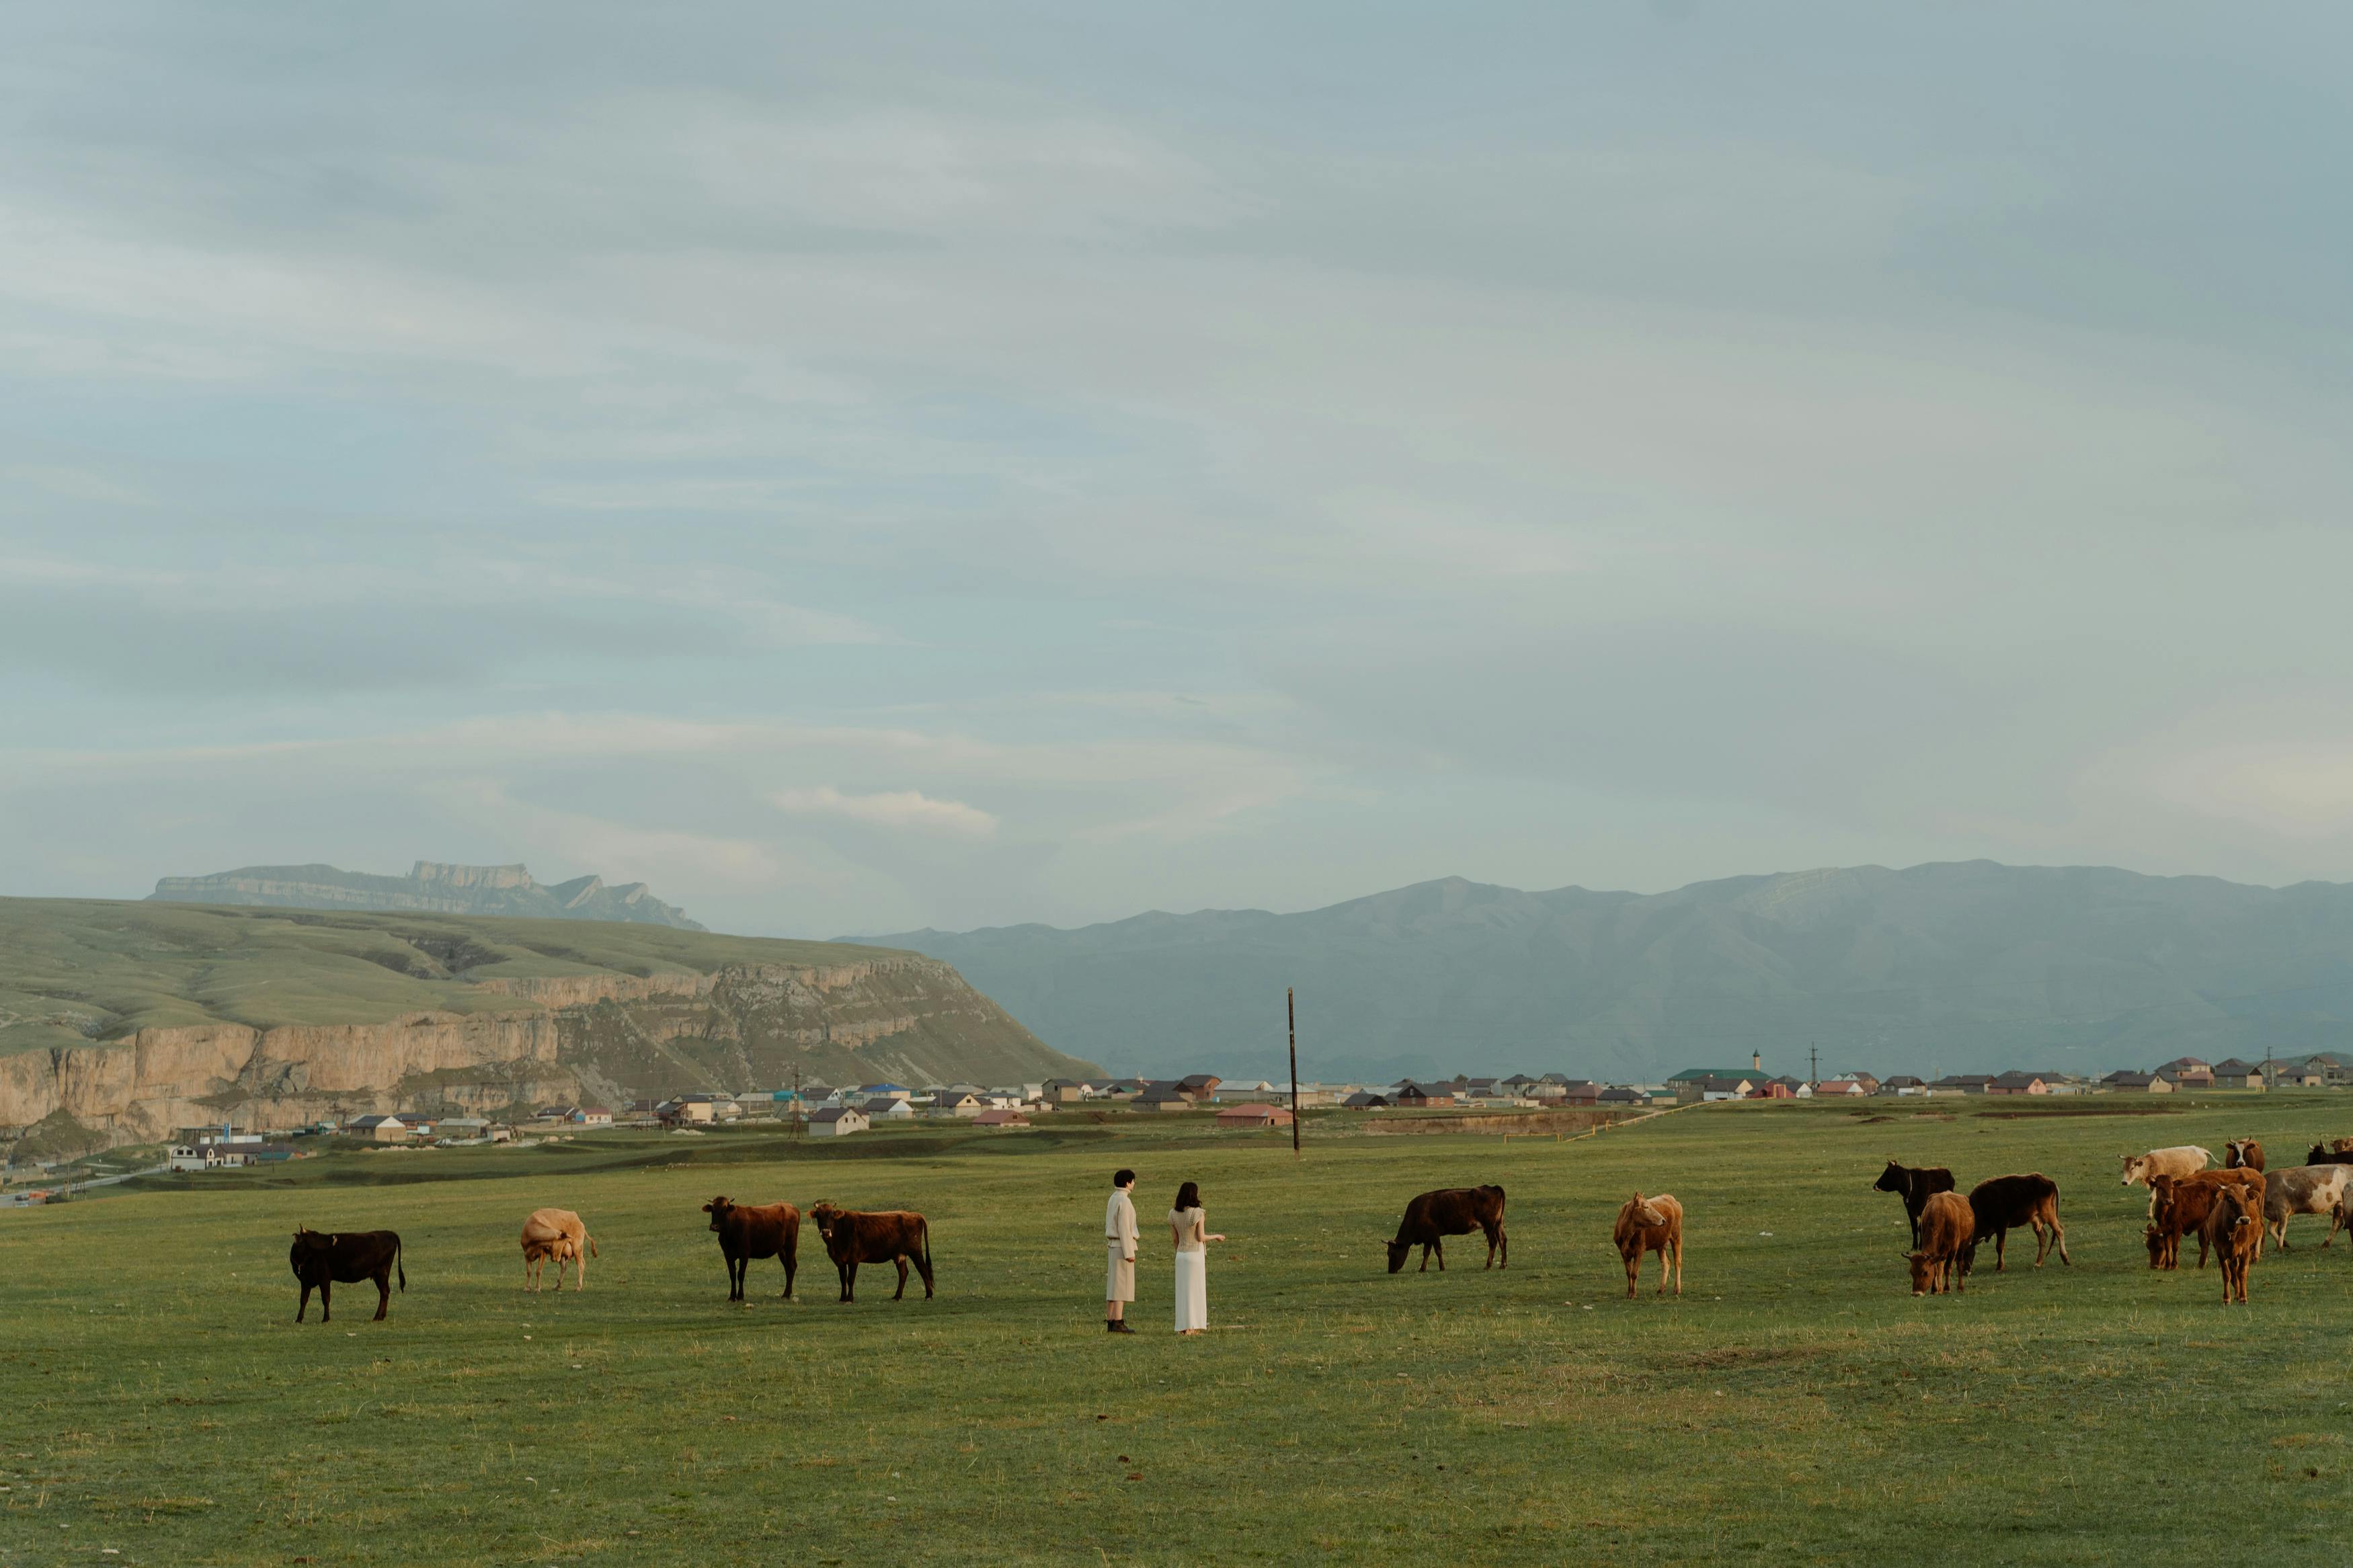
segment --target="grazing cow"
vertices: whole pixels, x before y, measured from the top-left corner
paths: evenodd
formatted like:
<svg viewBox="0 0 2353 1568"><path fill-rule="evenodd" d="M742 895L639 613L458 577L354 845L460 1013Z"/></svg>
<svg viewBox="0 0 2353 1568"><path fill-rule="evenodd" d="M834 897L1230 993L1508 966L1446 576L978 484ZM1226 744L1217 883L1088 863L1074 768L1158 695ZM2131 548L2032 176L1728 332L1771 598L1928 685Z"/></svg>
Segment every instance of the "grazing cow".
<svg viewBox="0 0 2353 1568"><path fill-rule="evenodd" d="M1961 1261L1964 1274L1973 1270L1976 1245L1990 1236L1997 1244L1997 1272L2004 1272L2007 1229L2031 1226L2037 1237L2038 1247L2034 1267L2041 1268L2048 1251L2054 1248L2063 1263L2070 1263L2058 1211L2058 1190L2054 1182L2039 1173L1994 1177L1974 1187L1968 1199L1974 1216L1973 1236Z"/></svg>
<svg viewBox="0 0 2353 1568"><path fill-rule="evenodd" d="M1951 1191L1941 1191L1927 1197L1917 1225L1915 1249L1904 1255L1910 1266L1913 1294L1957 1293L1962 1289L1960 1262L1974 1240L1975 1221L1968 1202Z"/></svg>
<svg viewBox="0 0 2353 1568"><path fill-rule="evenodd" d="M566 1262L575 1265L575 1291L585 1288L585 1264L587 1257L599 1255L576 1212L553 1208L543 1208L533 1211L524 1221L521 1239L527 1288L538 1291L544 1261L554 1259L558 1268L557 1289L561 1291Z"/></svg>
<svg viewBox="0 0 2353 1568"><path fill-rule="evenodd" d="M1642 1255L1656 1250L1661 1258L1660 1295L1665 1291L1672 1257L1676 1296L1681 1296L1683 1208L1672 1194L1662 1194L1647 1198L1639 1192L1619 1211L1613 1229L1613 1239L1626 1266L1629 1299L1634 1299Z"/></svg>
<svg viewBox="0 0 2353 1568"><path fill-rule="evenodd" d="M2288 1218L2299 1214L2329 1215L2348 1197L2348 1183L2353 1183L2353 1164L2326 1163L2294 1167L2269 1173L2262 1200L2266 1229L2283 1250L2289 1249L2284 1232ZM2332 1241L2337 1226L2333 1221L2330 1235L2324 1246Z"/></svg>
<svg viewBox="0 0 2353 1568"><path fill-rule="evenodd" d="M785 1272L785 1289L781 1300L793 1300L801 1213L788 1203L744 1206L720 1195L702 1207L712 1215L710 1229L718 1235L730 1281L729 1301L744 1300L749 1261L773 1257L779 1257Z"/></svg>
<svg viewBox="0 0 2353 1568"><path fill-rule="evenodd" d="M2151 1226L2162 1241L2162 1259L2152 1264L2168 1270L2177 1268L2180 1240L2187 1235L2198 1235L2200 1247L2199 1268L2204 1268L2208 1250L2202 1228L2219 1191L2227 1186L2253 1192L2259 1209L2267 1179L2263 1173L2243 1168L2235 1170L2206 1171L2178 1178L2161 1173L2152 1178L2153 1213Z"/></svg>
<svg viewBox="0 0 2353 1568"><path fill-rule="evenodd" d="M928 1247L928 1225L923 1215L903 1211L863 1212L840 1209L822 1201L808 1211L839 1274L842 1302L852 1302L855 1278L860 1264L896 1263L900 1280L892 1300L902 1300L911 1260L922 1277L926 1300L934 1295L934 1272Z"/></svg>
<svg viewBox="0 0 2353 1568"><path fill-rule="evenodd" d="M1487 1268L1508 1267L1508 1245L1504 1227L1505 1193L1500 1185L1484 1185L1473 1188L1433 1190L1416 1196L1408 1204L1395 1238L1386 1243L1389 1274L1401 1271L1414 1245L1423 1247L1420 1271L1426 1271L1434 1252L1442 1273L1444 1269L1442 1237L1483 1231L1488 1246Z"/></svg>
<svg viewBox="0 0 2353 1568"><path fill-rule="evenodd" d="M302 1321L312 1289L319 1290L322 1307L322 1323L331 1321L332 1283L374 1280L381 1297L373 1321L383 1321L386 1316L394 1275L397 1274L402 1292L406 1288L400 1237L395 1232L320 1233L298 1226L290 1249L290 1264L301 1288L297 1321Z"/></svg>
<svg viewBox="0 0 2353 1568"><path fill-rule="evenodd" d="M2308 1152L2306 1164L2317 1165L2345 1162L2348 1156L2353 1156L2353 1138L2340 1138L2316 1143Z"/></svg>
<svg viewBox="0 0 2353 1568"><path fill-rule="evenodd" d="M2259 1258L2263 1229L2263 1201L2258 1194L2242 1186L2226 1186L2217 1190L2216 1199L2201 1232L2201 1241L2218 1254L2222 1278L2222 1301L2247 1302L2247 1276L2253 1262Z"/></svg>
<svg viewBox="0 0 2353 1568"><path fill-rule="evenodd" d="M1873 1186L1874 1190L1900 1194L1911 1226L1913 1245L1916 1249L1921 1244L1921 1215L1931 1195L1953 1191L1956 1184L1949 1169L1939 1167L1908 1168L1891 1159Z"/></svg>
<svg viewBox="0 0 2353 1568"><path fill-rule="evenodd" d="M2253 1138L2230 1141L2226 1145L2223 1165L2225 1169L2249 1169L2259 1172L2265 1169L2265 1155L2261 1142Z"/></svg>

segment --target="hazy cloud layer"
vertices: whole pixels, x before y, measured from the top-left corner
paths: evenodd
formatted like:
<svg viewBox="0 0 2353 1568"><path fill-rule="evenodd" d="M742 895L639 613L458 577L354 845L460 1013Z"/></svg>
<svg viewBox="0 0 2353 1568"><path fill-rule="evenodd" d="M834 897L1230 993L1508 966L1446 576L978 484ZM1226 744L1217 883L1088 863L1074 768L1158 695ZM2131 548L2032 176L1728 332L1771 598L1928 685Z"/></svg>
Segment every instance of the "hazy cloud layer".
<svg viewBox="0 0 2353 1568"><path fill-rule="evenodd" d="M2051 14L1669 5L1611 15L1195 7L1178 17L1076 8L787 16L766 7L217 11L101 4L28 13L0 72L0 889L140 895L156 876L287 859L396 870L420 854L643 879L714 926L797 933L1115 916L1153 905L1309 905L1430 876L1652 888L1738 871L1978 855L2283 880L2353 878L2348 407L2345 15L2315 5L2244 22L2103 5Z"/></svg>

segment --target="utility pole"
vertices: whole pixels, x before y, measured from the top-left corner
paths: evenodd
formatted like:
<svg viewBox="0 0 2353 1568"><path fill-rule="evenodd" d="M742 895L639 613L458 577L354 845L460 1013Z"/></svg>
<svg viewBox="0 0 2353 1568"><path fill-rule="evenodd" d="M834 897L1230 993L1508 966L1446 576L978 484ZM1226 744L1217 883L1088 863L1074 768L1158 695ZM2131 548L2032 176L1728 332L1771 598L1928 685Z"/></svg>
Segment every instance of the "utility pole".
<svg viewBox="0 0 2353 1568"><path fill-rule="evenodd" d="M1818 1054L1814 1042L1810 1041L1809 1055L1810 1065L1809 1084L1820 1082Z"/></svg>
<svg viewBox="0 0 2353 1568"><path fill-rule="evenodd" d="M1296 1062L1295 994L1293 988L1286 987L1286 1005L1289 1037L1289 1055L1291 1087L1291 1107L1293 1114L1293 1139L1295 1159L1301 1155L1301 1133L1299 1119L1299 1095Z"/></svg>

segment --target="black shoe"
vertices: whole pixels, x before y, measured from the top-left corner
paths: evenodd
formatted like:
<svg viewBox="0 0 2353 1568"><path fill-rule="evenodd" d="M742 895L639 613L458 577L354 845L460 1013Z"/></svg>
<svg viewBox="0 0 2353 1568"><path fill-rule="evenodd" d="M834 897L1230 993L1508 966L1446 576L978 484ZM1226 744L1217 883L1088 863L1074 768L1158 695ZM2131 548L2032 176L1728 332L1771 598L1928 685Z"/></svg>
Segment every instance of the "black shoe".
<svg viewBox="0 0 2353 1568"><path fill-rule="evenodd" d="M1107 1332L1132 1334L1135 1331L1125 1323L1124 1320L1107 1320Z"/></svg>

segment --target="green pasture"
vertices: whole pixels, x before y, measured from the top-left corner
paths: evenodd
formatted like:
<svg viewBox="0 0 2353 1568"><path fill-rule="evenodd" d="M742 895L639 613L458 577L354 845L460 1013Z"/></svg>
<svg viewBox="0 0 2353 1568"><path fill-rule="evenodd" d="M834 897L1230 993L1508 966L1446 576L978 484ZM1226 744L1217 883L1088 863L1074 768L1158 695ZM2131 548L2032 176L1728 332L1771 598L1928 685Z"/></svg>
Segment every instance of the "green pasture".
<svg viewBox="0 0 2353 1568"><path fill-rule="evenodd" d="M586 1139L554 1149L347 1156L0 1218L0 1564L949 1563L2337 1563L2353 1552L2353 1383L2345 1370L2353 1248L2316 1249L2326 1222L2300 1219L2301 1246L2257 1266L2249 1309L2224 1308L2215 1273L2150 1274L2139 1238L2146 1194L2116 1184L2126 1150L2255 1134L2286 1164L2317 1134L2353 1131L2353 1098L2284 1095L2168 1102L1769 1104L1699 1107L1576 1142L1453 1135L1377 1138L1341 1117L1314 1121L1301 1163L1282 1135L1223 1134L1187 1116L998 1134L915 1127L826 1145L758 1134ZM1962 1182L2038 1168L2059 1180L2074 1264L1994 1275L1989 1247L1964 1297L1910 1297L1899 1205L1868 1186L1888 1155L1952 1166ZM700 1204L714 1195L920 1209L932 1217L940 1297L891 1301L889 1272L868 1269L845 1307L812 1231L805 1234L798 1304L779 1303L777 1265L754 1265L750 1304L732 1307ZM1380 1245L1414 1192L1482 1181L1508 1187L1513 1267L1487 1274L1475 1237L1450 1247L1450 1272L1385 1274ZM376 1324L372 1287L341 1287L332 1324L297 1323L285 1247L293 1226L400 1230L409 1286ZM1609 1221L1635 1188L1681 1196L1690 1215L1685 1296L1627 1301ZM1113 1167L1136 1166L1147 1235L1133 1339L1102 1332L1100 1214ZM1201 1182L1212 1224L1209 1336L1172 1335L1163 1208L1184 1178ZM515 1235L525 1212L548 1203L581 1210L602 1249L584 1294L525 1296Z"/></svg>

